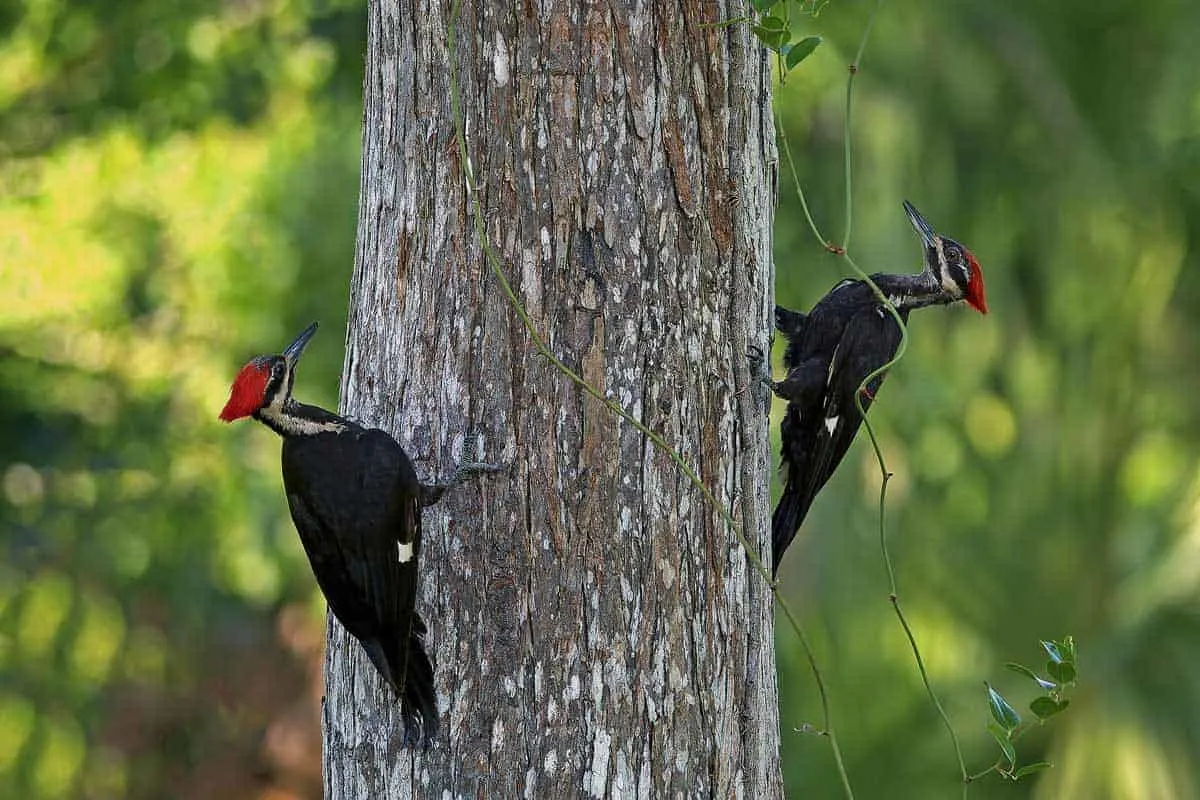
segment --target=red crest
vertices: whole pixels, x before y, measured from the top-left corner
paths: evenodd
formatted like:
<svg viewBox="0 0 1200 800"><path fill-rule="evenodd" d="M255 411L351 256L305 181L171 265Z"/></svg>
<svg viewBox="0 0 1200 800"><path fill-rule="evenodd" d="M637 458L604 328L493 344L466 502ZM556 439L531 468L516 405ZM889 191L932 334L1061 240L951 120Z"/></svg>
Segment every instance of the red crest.
<svg viewBox="0 0 1200 800"><path fill-rule="evenodd" d="M229 399L218 417L222 420L228 422L251 415L261 407L271 373L266 361L262 359L255 359L245 365L233 382Z"/></svg>
<svg viewBox="0 0 1200 800"><path fill-rule="evenodd" d="M967 252L966 256L970 269L970 276L965 293L965 299L970 305L984 315L988 312L986 301L982 271L979 264L971 253Z"/></svg>

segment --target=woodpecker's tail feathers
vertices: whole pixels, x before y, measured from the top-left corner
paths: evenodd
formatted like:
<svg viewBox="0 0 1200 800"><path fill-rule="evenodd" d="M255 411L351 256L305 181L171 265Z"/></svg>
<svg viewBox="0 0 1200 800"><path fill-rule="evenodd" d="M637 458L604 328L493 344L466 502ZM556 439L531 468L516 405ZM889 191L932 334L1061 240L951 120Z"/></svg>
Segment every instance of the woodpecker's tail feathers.
<svg viewBox="0 0 1200 800"><path fill-rule="evenodd" d="M802 330L808 316L801 312L791 310L776 304L774 316L775 327L782 335L790 341L798 336Z"/></svg>
<svg viewBox="0 0 1200 800"><path fill-rule="evenodd" d="M375 638L361 640L365 651L375 667L400 702L404 731L403 747L429 748L440 729L433 666L424 648L423 638L426 630L422 621L414 615L413 628L407 639L398 642L391 655L387 654L381 641Z"/></svg>
<svg viewBox="0 0 1200 800"><path fill-rule="evenodd" d="M398 686L393 677L393 672L387 656L380 640L376 638L360 639L360 641L371 662L393 691L398 693Z"/></svg>
<svg viewBox="0 0 1200 800"><path fill-rule="evenodd" d="M773 576L776 575L784 553L793 540L807 513L809 506L799 488L789 477L774 511L772 522L772 564Z"/></svg>
<svg viewBox="0 0 1200 800"><path fill-rule="evenodd" d="M439 716L433 666L425 650L423 639L425 628L421 620L417 617L407 643L407 673L403 676L402 713L405 725L405 746L429 748L437 735L439 727Z"/></svg>

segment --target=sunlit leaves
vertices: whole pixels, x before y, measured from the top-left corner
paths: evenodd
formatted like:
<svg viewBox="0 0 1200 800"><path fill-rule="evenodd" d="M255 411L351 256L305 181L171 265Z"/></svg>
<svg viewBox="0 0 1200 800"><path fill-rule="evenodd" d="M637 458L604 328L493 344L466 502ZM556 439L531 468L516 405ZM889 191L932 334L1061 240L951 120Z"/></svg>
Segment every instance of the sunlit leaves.
<svg viewBox="0 0 1200 800"><path fill-rule="evenodd" d="M755 34L765 46L777 52L784 46L790 37L790 33L787 23L784 19L774 16L763 17L753 28Z"/></svg>
<svg viewBox="0 0 1200 800"><path fill-rule="evenodd" d="M777 55L781 74L785 74L796 67L822 43L822 37L817 35L802 35L800 20L806 16L815 17L824 5L813 2L798 2L794 0L753 0L752 5L759 14L757 21L752 24L752 30L761 43Z"/></svg>
<svg viewBox="0 0 1200 800"><path fill-rule="evenodd" d="M1003 399L991 394L981 394L972 398L968 404L964 424L967 435L978 452L988 458L998 458L1009 452L1015 442L1017 431L1015 418L1009 405Z"/></svg>
<svg viewBox="0 0 1200 800"><path fill-rule="evenodd" d="M1030 704L1030 710L1040 719L1045 720L1065 710L1069 704L1069 700L1055 700L1054 698L1046 696L1042 696L1034 699Z"/></svg>
<svg viewBox="0 0 1200 800"><path fill-rule="evenodd" d="M21 602L20 621L16 630L17 645L23 658L32 661L48 658L71 606L73 595L72 584L64 575L54 572L40 574L33 582L28 584Z"/></svg>
<svg viewBox="0 0 1200 800"><path fill-rule="evenodd" d="M823 41L821 36L807 36L794 44L784 45L781 49L781 53L785 58L785 65L789 71L794 68L814 51Z"/></svg>
<svg viewBox="0 0 1200 800"><path fill-rule="evenodd" d="M74 682L93 688L107 679L115 659L124 642L125 621L119 605L109 597L92 594L81 604L80 616L70 650L70 673Z"/></svg>
<svg viewBox="0 0 1200 800"><path fill-rule="evenodd" d="M1013 780L1019 780L1025 777L1042 771L1051 767L1052 763L1045 761L1038 761L1023 766L1014 771L1012 775Z"/></svg>
<svg viewBox="0 0 1200 800"><path fill-rule="evenodd" d="M71 796L86 755L86 745L82 729L74 719L62 716L44 718L41 722L41 745L33 769L32 780L36 795L46 799Z"/></svg>
<svg viewBox="0 0 1200 800"><path fill-rule="evenodd" d="M43 499L45 492L45 482L41 473L29 464L19 462L9 465L0 479L0 488L3 492L5 500L15 506L24 506L39 502Z"/></svg>
<svg viewBox="0 0 1200 800"><path fill-rule="evenodd" d="M333 404L353 246L361 107L362 3L346 1L246 5L187 0L167 6L142 0L104 5L40 0L13 6L0 47L0 411L6 450L0 466L0 516L6 545L0 583L0 796L30 798L185 794L183 787L154 784L164 755L131 754L105 737L100 715L130 715L127 726L160 725L178 751L201 752L205 726L188 727L205 700L195 696L199 657L212 650L217 623L241 635L268 620L277 604L316 593L293 532L280 536L288 511L278 487L278 441L217 425L215 417L237 362L316 316L329 334L307 358L305 396ZM254 531L239 554L216 543L236 522ZM144 710L170 705L169 721Z"/></svg>
<svg viewBox="0 0 1200 800"><path fill-rule="evenodd" d="M987 691L989 709L994 720L1005 732L1012 732L1020 723L1020 718L1016 711L1006 702L1002 696L989 685L985 684Z"/></svg>
<svg viewBox="0 0 1200 800"><path fill-rule="evenodd" d="M1069 636L1060 642L1043 640L1041 643L1052 661L1056 663L1068 663L1073 664L1075 660L1075 651L1073 638Z"/></svg>
<svg viewBox="0 0 1200 800"><path fill-rule="evenodd" d="M1004 666L1009 669L1020 674L1024 675L1037 683L1042 688L1047 690L1056 688L1056 683L1046 680L1037 675L1032 669L1021 664L1013 662L1006 662Z"/></svg>
<svg viewBox="0 0 1200 800"><path fill-rule="evenodd" d="M1063 695L1065 691L1073 686L1076 674L1075 665L1076 652L1073 637L1067 636L1061 640L1040 642L1049 657L1045 668L1054 680L1047 680L1026 665L1007 661L1006 668L1031 680L1044 693L1031 700L1029 707L1035 718L1035 723L1023 722L1020 716L1008 701L991 685L986 684L988 709L992 719L987 723L987 729L1001 749L1002 760L972 779L976 779L993 771L1013 781L1037 773L1051 765L1047 762L1036 762L1017 768L1018 760L1015 743L1029 728L1059 714L1068 708L1070 700Z"/></svg>
<svg viewBox="0 0 1200 800"><path fill-rule="evenodd" d="M0 699L0 775L11 770L33 732L36 714L33 704L26 698L10 694L1 694Z"/></svg>
<svg viewBox="0 0 1200 800"><path fill-rule="evenodd" d="M1011 740L1011 731L996 722L992 722L988 724L987 729L1001 749L1004 756L1008 763L1010 768L1016 763L1016 753L1015 748Z"/></svg>

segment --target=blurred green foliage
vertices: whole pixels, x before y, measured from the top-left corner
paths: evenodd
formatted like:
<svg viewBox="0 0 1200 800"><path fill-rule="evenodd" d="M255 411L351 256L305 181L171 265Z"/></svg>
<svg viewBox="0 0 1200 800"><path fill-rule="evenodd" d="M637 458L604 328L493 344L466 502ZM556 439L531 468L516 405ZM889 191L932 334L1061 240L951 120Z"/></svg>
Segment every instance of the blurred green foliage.
<svg viewBox="0 0 1200 800"><path fill-rule="evenodd" d="M277 0L271 3L25 0L0 6L0 425L0 797L254 797L271 785L313 795L313 785L288 774L280 711L308 685L294 630L319 629L321 609L279 493L278 445L265 430L231 432L214 420L236 366L260 349L281 346L312 318L324 323L302 375L306 397L335 403L357 203L363 7L349 0ZM994 761L984 680L1024 713L1037 688L1002 665L1034 659L1038 641L1075 634L1081 678L1068 712L1020 739L1021 763L1049 759L1055 767L1016 785L985 778L972 797L1200 798L1200 686L1193 666L1200 654L1200 414L1196 411L1200 214L1200 73L1193 68L1200 6L1176 1L928 2L883 6L855 88L855 256L867 270L917 270L920 252L898 204L907 196L942 230L972 247L986 270L990 316L937 308L912 315L912 346L872 411L894 478L888 520L904 606L976 772ZM852 779L864 797L953 797L958 777L953 755L889 608L875 533L878 474L862 441L820 498L780 576L805 612L833 693L833 709ZM827 236L840 234L843 76L872 3L832 3L794 35L825 37L776 94L807 191ZM784 766L792 796L835 797L839 790L825 742L792 729L819 720L813 685L790 631L779 629ZM785 177L776 228L779 301L804 309L840 278L840 263L814 244Z"/></svg>
<svg viewBox="0 0 1200 800"><path fill-rule="evenodd" d="M303 324L320 317L325 326L302 376L307 396L335 403L356 210L364 19L360 4L335 0L285 0L269 3L25 0L0 11L0 416L5 435L0 464L0 676L0 797L251 797L263 786L289 783L260 752L265 729L287 704L308 693L304 664L290 653L281 608L307 608L308 627L319 631L323 617L304 558L281 503L277 442L257 429L232 432L215 421L233 373L256 348L282 347Z"/></svg>
<svg viewBox="0 0 1200 800"><path fill-rule="evenodd" d="M1200 5L1174 2L931 2L882 6L854 88L855 231L851 249L867 271L917 271L920 250L898 204L907 197L943 232L969 245L983 265L991 314L933 308L912 314L910 353L892 375L872 412L892 471L887 521L902 599L933 677L966 748L969 769L984 770L995 756L980 686L987 680L1023 711L1037 690L1001 665L1031 658L1040 640L1075 634L1081 682L1068 711L1018 743L1022 762L1050 760L1055 767L1013 786L993 777L971 787L972 798L1200 798L1200 687L1194 667L1200 654L1200 411L1197 406L1200 279L1200 71L1193 69ZM816 504L780 576L788 594L806 609L831 686L835 718L851 777L866 797L923 798L956 796L957 763L890 609L876 531L878 470L864 436ZM834 3L809 25L826 39L776 94L811 205L826 236L841 236L844 77L872 4ZM812 682L789 632L779 628L785 773L792 796L837 796L831 757L822 740L786 731L819 720ZM817 248L785 176L776 225L779 302L806 309L840 277L841 262Z"/></svg>

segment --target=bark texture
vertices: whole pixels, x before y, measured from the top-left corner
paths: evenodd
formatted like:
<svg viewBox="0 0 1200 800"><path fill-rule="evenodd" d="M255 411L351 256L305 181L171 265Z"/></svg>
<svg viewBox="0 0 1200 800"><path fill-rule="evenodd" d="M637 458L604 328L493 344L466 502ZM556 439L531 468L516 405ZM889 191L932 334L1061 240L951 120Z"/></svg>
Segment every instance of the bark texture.
<svg viewBox="0 0 1200 800"><path fill-rule="evenodd" d="M396 434L426 480L447 479L463 458L512 464L509 472L468 482L426 512L419 609L429 625L444 728L432 751L402 751L394 704L359 648L335 623L330 628L324 719L327 798L777 797L781 795L771 597L731 531L670 460L538 356L490 271L475 238L449 100L448 1L371 0L365 90L363 177L342 402L343 412ZM768 61L745 26L701 27L748 14L746 3L524 0L516 3L464 2L459 20L457 62L469 148L488 230L520 298L556 354L678 447L765 555L770 543L766 395L751 375L747 347L767 348L772 305L770 244L775 162Z"/></svg>

